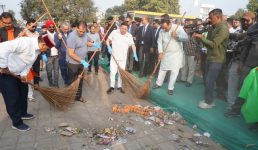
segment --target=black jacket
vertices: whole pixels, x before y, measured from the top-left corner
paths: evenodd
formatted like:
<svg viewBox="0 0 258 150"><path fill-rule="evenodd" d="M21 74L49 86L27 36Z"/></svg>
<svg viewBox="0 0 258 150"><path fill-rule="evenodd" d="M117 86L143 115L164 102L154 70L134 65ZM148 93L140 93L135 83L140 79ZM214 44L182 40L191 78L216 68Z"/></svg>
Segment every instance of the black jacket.
<svg viewBox="0 0 258 150"><path fill-rule="evenodd" d="M2 27L1 29L0 27L0 42L3 42L8 41L8 37L7 32L5 28L6 27ZM22 30L20 28L16 27L14 27L14 37L16 38L18 35Z"/></svg>
<svg viewBox="0 0 258 150"><path fill-rule="evenodd" d="M241 63L249 67L253 68L258 66L258 23L256 23L247 30L247 39L248 45L244 48L240 58Z"/></svg>
<svg viewBox="0 0 258 150"><path fill-rule="evenodd" d="M149 24L147 27L147 28L144 34L143 33L144 26L142 26L140 27L138 32L137 33L136 39L137 41L136 40L137 45L144 45L143 46L143 51L145 52L149 52L151 47L152 47L153 34L153 30L154 30L152 26ZM145 43L143 44L142 44L142 40Z"/></svg>
<svg viewBox="0 0 258 150"><path fill-rule="evenodd" d="M159 32L160 34L161 26L159 29L155 29L153 32L152 46L152 48L158 49L156 48L158 48L158 43L157 43L159 36ZM155 35L155 33L156 34L156 38ZM157 31L157 30L158 30L159 31ZM156 33L157 32L157 35Z"/></svg>

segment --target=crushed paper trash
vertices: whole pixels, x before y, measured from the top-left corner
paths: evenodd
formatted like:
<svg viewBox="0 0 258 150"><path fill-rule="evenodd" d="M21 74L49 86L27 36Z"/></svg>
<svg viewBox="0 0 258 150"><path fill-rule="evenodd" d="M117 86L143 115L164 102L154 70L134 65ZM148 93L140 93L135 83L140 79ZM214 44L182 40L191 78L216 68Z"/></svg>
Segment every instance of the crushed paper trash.
<svg viewBox="0 0 258 150"><path fill-rule="evenodd" d="M210 138L211 135L209 134L211 133L205 132L204 131L203 135L208 138Z"/></svg>
<svg viewBox="0 0 258 150"><path fill-rule="evenodd" d="M126 129L125 130L130 133L135 134L136 133L136 129L135 129L131 127L126 127Z"/></svg>

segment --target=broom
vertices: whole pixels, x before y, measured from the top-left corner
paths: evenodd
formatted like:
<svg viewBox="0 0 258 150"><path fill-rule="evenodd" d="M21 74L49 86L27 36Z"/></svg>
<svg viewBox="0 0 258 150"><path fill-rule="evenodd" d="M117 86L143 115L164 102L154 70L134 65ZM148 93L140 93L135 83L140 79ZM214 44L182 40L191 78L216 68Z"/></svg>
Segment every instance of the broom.
<svg viewBox="0 0 258 150"><path fill-rule="evenodd" d="M126 90L128 90L133 96L137 97L137 93L139 88L143 86L142 85L136 77L127 71L121 68L119 64L115 58L113 54L111 54L111 55L118 67L118 71L120 75L122 82Z"/></svg>
<svg viewBox="0 0 258 150"><path fill-rule="evenodd" d="M141 86L137 92L137 98L144 99L146 99L150 94L150 87L155 73L161 61L159 58L158 62L155 67L151 75L145 84L142 87ZM181 22L179 23L178 23L176 28L175 28L174 32L177 31L178 28ZM166 46L165 51L166 51L170 42L172 38L171 37L167 45ZM183 19L186 13L185 11L181 19L181 20Z"/></svg>
<svg viewBox="0 0 258 150"><path fill-rule="evenodd" d="M66 110L68 109L70 105L74 104L74 101L77 93L77 89L76 86L72 86L67 88L62 88L46 87L42 87L34 84L30 82L26 82L29 84L37 90L38 90L43 97L52 105L57 108L61 110ZM1 69L0 72L5 74L13 76L21 80L22 80L22 78L12 73L6 68L7 69ZM80 78L77 79L77 80L72 83L73 84L77 84L78 80L80 80Z"/></svg>
<svg viewBox="0 0 258 150"><path fill-rule="evenodd" d="M51 104L56 107L62 110L66 110L72 103L73 105L77 94L77 92L79 85L81 78L82 80L83 71L78 77L78 78L71 83L69 87L65 88L44 87L40 87L35 85L31 83L27 83L31 85L35 88L35 89L39 91L44 98ZM58 33L60 33L49 11L44 1L45 0L42 0L42 2L47 12L47 13L53 22L55 27L56 27ZM62 41L66 48L67 48L67 46L63 38L62 37ZM17 77L19 76L14 75Z"/></svg>

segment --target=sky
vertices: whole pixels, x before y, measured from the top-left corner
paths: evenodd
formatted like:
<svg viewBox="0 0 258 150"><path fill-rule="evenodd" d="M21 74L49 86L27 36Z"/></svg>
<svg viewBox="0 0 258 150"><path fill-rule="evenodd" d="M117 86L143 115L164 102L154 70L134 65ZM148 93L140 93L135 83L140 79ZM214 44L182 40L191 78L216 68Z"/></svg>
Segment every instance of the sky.
<svg viewBox="0 0 258 150"><path fill-rule="evenodd" d="M199 0L199 5L202 4L213 4L216 6L214 7L220 8L223 10L224 14L229 15L229 16L234 14L239 8L245 8L248 2L248 0ZM199 8L198 7L194 7L194 0L179 0L180 5L181 7L180 12L182 13L185 11L189 14L191 15L198 16L199 10ZM19 3L23 0L0 0L0 5L4 4L5 6L5 10L9 10L10 9L15 11L16 15L15 17L19 19L22 17L19 14L20 10L20 6ZM120 5L125 1L123 0L92 0L95 2L95 6L96 6L105 12L106 9L112 7L116 5ZM1 13L3 11L1 10L0 10Z"/></svg>

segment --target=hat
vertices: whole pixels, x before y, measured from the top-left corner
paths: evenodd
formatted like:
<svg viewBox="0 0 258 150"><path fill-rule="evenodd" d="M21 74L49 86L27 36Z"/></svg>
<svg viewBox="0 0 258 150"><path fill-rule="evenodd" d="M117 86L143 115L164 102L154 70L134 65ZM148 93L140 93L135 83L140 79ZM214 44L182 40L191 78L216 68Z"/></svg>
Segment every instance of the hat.
<svg viewBox="0 0 258 150"><path fill-rule="evenodd" d="M52 40L48 34L44 34L43 36L42 34L42 38L47 46L50 48L54 47L55 45L54 41Z"/></svg>
<svg viewBox="0 0 258 150"><path fill-rule="evenodd" d="M52 25L54 25L54 22L52 20L48 20L48 22L47 20L45 24L46 28L48 28Z"/></svg>

